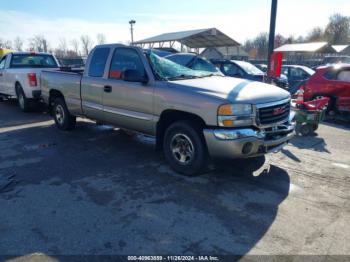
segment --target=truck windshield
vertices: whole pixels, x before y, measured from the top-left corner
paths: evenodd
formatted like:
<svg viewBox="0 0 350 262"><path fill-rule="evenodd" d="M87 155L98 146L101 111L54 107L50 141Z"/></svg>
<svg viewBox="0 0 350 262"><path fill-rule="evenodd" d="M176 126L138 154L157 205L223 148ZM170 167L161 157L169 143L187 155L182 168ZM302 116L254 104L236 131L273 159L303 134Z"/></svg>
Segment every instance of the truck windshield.
<svg viewBox="0 0 350 262"><path fill-rule="evenodd" d="M207 77L215 75L222 76L222 73L193 70L186 67L173 62L165 58L160 57L150 51L149 58L150 62L153 69L158 76L162 79L170 81L172 80L187 79L196 78Z"/></svg>
<svg viewBox="0 0 350 262"><path fill-rule="evenodd" d="M39 68L57 68L58 66L56 61L53 57L52 55L40 54L13 54L12 57L10 67L13 68L34 68L32 67Z"/></svg>

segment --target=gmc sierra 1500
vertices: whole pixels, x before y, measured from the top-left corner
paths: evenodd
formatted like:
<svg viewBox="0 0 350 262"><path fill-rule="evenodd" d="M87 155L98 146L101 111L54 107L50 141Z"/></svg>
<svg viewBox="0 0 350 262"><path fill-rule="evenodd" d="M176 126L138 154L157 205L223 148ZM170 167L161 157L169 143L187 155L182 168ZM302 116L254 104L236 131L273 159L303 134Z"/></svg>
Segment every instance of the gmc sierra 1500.
<svg viewBox="0 0 350 262"><path fill-rule="evenodd" d="M224 76L211 72L195 71L160 57L151 52L145 54L140 48L115 44L97 46L91 51L84 71L44 71L41 78L43 97L52 110L56 124L60 129L67 130L74 128L77 115L155 136L158 146L162 147L167 161L174 170L187 175L193 175L203 171L207 164L209 157L242 158L252 157L279 150L294 136L294 126L291 122L290 111L290 94L276 86Z"/></svg>

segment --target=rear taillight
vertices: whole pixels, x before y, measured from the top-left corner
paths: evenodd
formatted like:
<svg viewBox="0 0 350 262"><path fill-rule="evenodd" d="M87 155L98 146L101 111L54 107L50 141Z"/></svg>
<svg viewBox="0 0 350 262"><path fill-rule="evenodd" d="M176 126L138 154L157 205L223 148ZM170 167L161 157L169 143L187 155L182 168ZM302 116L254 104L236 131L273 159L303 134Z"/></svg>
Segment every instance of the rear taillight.
<svg viewBox="0 0 350 262"><path fill-rule="evenodd" d="M32 87L36 87L37 85L37 77L35 73L28 73L28 81L30 86Z"/></svg>

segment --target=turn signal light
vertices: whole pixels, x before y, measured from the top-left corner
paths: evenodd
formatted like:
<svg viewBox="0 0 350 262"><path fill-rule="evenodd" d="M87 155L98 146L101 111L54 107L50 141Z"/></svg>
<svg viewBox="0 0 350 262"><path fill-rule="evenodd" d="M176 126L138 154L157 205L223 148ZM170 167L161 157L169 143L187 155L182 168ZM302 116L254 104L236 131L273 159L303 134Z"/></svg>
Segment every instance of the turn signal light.
<svg viewBox="0 0 350 262"><path fill-rule="evenodd" d="M232 127L234 125L234 121L232 120L223 120L222 123L223 126L228 127Z"/></svg>

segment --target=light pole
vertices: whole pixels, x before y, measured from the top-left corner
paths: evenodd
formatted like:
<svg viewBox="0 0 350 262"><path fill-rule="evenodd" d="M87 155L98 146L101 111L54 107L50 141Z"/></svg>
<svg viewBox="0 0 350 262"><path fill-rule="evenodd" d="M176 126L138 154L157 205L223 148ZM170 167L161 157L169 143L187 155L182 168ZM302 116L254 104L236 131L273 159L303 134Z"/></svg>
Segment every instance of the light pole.
<svg viewBox="0 0 350 262"><path fill-rule="evenodd" d="M133 31L134 30L133 27L136 22L135 20L130 20L129 22L130 26L131 36L131 45L133 45L134 44Z"/></svg>
<svg viewBox="0 0 350 262"><path fill-rule="evenodd" d="M275 31L276 23L277 8L277 4L278 0L272 0L271 10L270 25L269 37L268 54L268 72L270 72L271 66L271 56L274 50ZM271 81L270 78L269 81Z"/></svg>

